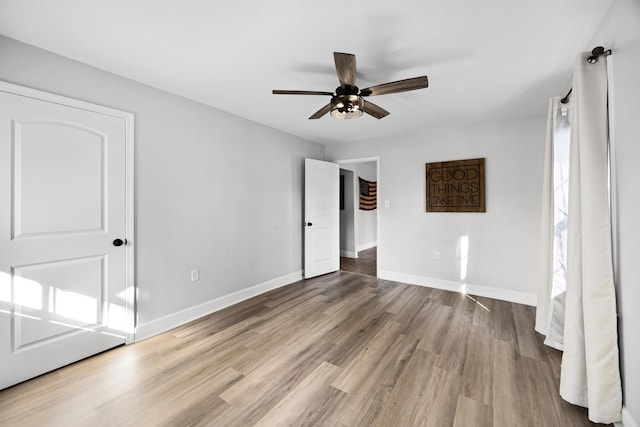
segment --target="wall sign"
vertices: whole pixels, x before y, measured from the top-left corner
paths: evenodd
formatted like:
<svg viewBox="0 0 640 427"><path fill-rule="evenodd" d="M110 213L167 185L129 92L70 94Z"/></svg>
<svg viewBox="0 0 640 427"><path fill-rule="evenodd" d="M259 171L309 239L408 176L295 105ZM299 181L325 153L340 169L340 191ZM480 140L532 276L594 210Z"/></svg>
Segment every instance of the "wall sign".
<svg viewBox="0 0 640 427"><path fill-rule="evenodd" d="M431 163L426 163L426 212L486 212L485 205L484 158Z"/></svg>

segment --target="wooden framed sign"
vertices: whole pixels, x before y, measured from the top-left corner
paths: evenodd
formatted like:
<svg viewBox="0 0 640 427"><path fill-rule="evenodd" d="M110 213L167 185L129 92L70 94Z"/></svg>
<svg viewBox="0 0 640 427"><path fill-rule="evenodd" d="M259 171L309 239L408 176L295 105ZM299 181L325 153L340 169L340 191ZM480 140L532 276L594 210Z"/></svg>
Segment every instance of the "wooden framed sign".
<svg viewBox="0 0 640 427"><path fill-rule="evenodd" d="M485 212L485 187L484 158L431 163L426 163L426 212Z"/></svg>

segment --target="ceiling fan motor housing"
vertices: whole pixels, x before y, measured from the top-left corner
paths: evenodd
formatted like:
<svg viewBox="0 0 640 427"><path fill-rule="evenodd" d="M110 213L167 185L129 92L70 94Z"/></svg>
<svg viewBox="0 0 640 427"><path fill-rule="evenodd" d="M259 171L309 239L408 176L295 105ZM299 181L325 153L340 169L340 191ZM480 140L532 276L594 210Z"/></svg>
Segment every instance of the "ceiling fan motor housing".
<svg viewBox="0 0 640 427"><path fill-rule="evenodd" d="M359 91L359 88L355 86L351 85L343 85L339 87L335 90L336 95L358 95Z"/></svg>

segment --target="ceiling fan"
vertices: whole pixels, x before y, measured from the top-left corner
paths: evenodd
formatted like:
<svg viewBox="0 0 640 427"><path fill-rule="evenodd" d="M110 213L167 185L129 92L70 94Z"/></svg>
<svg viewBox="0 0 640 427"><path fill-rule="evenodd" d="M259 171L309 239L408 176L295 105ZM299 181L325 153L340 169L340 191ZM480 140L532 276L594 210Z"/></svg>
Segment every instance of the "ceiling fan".
<svg viewBox="0 0 640 427"><path fill-rule="evenodd" d="M331 96L331 101L311 116L308 119L317 119L329 113L335 118L344 119L351 119L360 117L364 112L378 119L385 117L390 113L377 105L365 100L366 97L415 90L429 87L427 76L422 76L391 82L369 87L361 90L356 86L356 62L355 55L346 53L334 52L334 58L335 66L340 83L339 87L334 92L293 90L273 90L272 94L299 95L322 95Z"/></svg>

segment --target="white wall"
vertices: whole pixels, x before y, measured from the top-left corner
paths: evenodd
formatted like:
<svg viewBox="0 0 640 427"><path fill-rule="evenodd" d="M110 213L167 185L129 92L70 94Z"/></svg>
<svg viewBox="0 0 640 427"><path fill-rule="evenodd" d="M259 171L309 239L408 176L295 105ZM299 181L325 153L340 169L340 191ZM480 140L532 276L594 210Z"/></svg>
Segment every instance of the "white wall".
<svg viewBox="0 0 640 427"><path fill-rule="evenodd" d="M344 159L375 156L380 156L380 183L379 200L390 200L390 208L380 207L380 234L378 242L378 267L381 277L401 279L415 283L442 286L467 283L467 289L496 297L535 304L535 286L534 279L537 266L540 223L542 167L546 124L546 117L469 126L455 129L434 130L394 139L383 139L350 144L327 145L327 157L331 159ZM425 163L473 158L485 157L487 213L426 213L425 208ZM469 236L468 276L461 281L458 245L462 236ZM441 261L434 260L435 251L441 252Z"/></svg>
<svg viewBox="0 0 640 427"><path fill-rule="evenodd" d="M615 195L617 218L615 271L616 275L623 384L623 422L625 427L640 427L640 340L637 335L640 322L640 239L640 169L637 164L640 159L640 86L637 81L640 76L640 2L636 0L616 0L588 48L600 45L611 48L613 53L609 60L610 82L610 107L613 154L613 167L616 185Z"/></svg>
<svg viewBox="0 0 640 427"><path fill-rule="evenodd" d="M299 277L302 266L302 182L304 157L324 158L324 147L168 93L120 77L45 51L0 36L0 80L128 111L135 114L136 282L138 289L138 322L144 325L225 295L279 278ZM193 268L200 268L200 282L190 283L189 272ZM158 328L170 327L175 319L171 317Z"/></svg>
<svg viewBox="0 0 640 427"><path fill-rule="evenodd" d="M377 242L377 210L371 210L369 211L357 209L356 212L357 217L356 225L358 229L356 234L358 241L356 242L358 251L376 246ZM376 162L355 163L356 173L356 184L358 191L355 195L357 201L359 197L359 184L358 177L370 181L377 181L377 167ZM380 197L378 197L378 209L380 206Z"/></svg>
<svg viewBox="0 0 640 427"><path fill-rule="evenodd" d="M356 258L354 219L354 179L357 179L354 173L348 164L340 167L340 175L344 177L344 209L340 210L340 248L341 256L346 256L352 258Z"/></svg>

